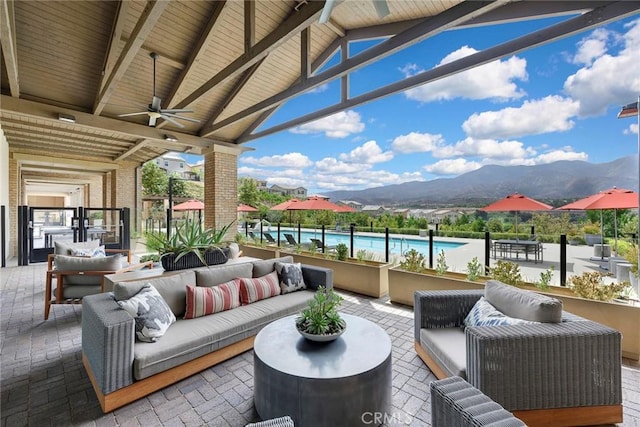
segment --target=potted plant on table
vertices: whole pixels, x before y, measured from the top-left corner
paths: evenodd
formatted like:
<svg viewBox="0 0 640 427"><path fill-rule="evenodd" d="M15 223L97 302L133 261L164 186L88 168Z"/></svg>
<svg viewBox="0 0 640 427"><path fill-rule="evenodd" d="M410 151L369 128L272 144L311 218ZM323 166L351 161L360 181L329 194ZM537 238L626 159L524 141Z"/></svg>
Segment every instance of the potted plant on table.
<svg viewBox="0 0 640 427"><path fill-rule="evenodd" d="M324 342L336 340L346 329L346 323L337 310L344 298L335 293L333 289L326 289L323 287L319 287L312 300L309 301L308 305L295 320L296 328L303 337L312 341Z"/></svg>
<svg viewBox="0 0 640 427"><path fill-rule="evenodd" d="M233 222L219 229L203 228L198 221L186 221L176 227L175 232L169 237L165 234L150 234L149 238L153 239L153 244L158 250L163 268L168 271L206 266L225 263L228 259L229 249L224 243L224 239Z"/></svg>

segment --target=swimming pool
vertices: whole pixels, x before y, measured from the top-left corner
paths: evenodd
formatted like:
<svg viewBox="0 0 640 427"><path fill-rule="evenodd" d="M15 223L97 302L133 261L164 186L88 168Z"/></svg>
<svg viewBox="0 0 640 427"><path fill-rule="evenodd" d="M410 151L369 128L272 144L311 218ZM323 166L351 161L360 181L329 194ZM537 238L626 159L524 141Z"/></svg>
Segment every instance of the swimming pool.
<svg viewBox="0 0 640 427"><path fill-rule="evenodd" d="M395 237L389 236L389 248L390 254L400 255L410 249L414 249L428 256L429 246L429 242L428 238L417 238ZM385 253L385 236L379 236L354 234L354 256L357 251L362 249L373 252ZM291 233L297 241L301 243L309 243L311 238L322 240L322 232L302 231L299 241L297 230L291 231L281 230L280 238L281 242L286 242L284 233ZM325 245L330 246L343 243L350 247L350 233L343 233L325 232ZM449 242L434 240L434 257L442 250L447 251L464 245L466 243L454 242ZM275 239L277 232L272 233L271 233Z"/></svg>

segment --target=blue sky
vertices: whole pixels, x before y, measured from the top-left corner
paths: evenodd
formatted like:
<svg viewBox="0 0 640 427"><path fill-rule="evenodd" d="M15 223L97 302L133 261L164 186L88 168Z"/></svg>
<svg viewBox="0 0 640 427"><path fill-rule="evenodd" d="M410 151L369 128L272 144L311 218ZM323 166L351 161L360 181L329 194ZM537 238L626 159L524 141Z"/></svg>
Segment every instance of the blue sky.
<svg viewBox="0 0 640 427"><path fill-rule="evenodd" d="M622 105L636 101L640 91L640 18L636 16L523 52L454 76L447 78L245 144L252 149L239 157L238 174L267 180L269 185L304 186L311 194L338 190L355 190L416 180L424 181L444 177L454 177L488 164L513 165L536 165L561 160L580 160L599 163L638 153L638 125L635 119L617 120L616 116ZM424 41L356 72L351 77L351 97L374 89L551 24L553 19L532 22L450 31ZM339 101L339 81L334 81L287 103L272 116L263 128ZM351 44L352 54L371 46L374 42Z"/></svg>

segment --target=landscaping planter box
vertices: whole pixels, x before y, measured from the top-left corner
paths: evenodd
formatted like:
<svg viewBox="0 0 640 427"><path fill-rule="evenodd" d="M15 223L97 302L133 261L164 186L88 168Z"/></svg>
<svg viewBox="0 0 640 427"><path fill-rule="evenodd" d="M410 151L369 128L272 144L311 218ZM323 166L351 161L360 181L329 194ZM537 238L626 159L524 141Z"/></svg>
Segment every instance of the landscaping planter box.
<svg viewBox="0 0 640 427"><path fill-rule="evenodd" d="M165 271L170 271L202 267L212 265L223 264L227 262L230 249L225 247L218 250L212 250L204 252L204 258L207 264L203 264L196 254L190 253L176 261L177 255L175 254L166 254L160 260Z"/></svg>

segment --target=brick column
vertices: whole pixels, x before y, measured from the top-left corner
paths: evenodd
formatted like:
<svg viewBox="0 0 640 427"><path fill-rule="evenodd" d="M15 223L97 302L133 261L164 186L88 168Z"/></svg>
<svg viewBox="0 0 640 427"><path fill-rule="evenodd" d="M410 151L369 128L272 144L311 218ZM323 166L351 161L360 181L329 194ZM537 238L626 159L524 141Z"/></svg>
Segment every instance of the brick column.
<svg viewBox="0 0 640 427"><path fill-rule="evenodd" d="M206 227L218 229L230 223L234 223L226 238L231 241L236 234L237 206L238 195L237 190L237 157L244 150L239 147L231 147L219 145L214 145L210 150L204 153L204 202L205 206L204 215L204 223Z"/></svg>
<svg viewBox="0 0 640 427"><path fill-rule="evenodd" d="M105 200L104 207L117 208L129 207L130 211L131 232L140 230L141 201L142 187L141 180L141 169L136 163L130 162L121 162L119 168L105 175L104 184L104 190Z"/></svg>
<svg viewBox="0 0 640 427"><path fill-rule="evenodd" d="M9 156L9 181L8 185L9 193L9 201L6 213L8 217L8 222L9 226L7 238L8 240L8 249L7 258L9 259L18 256L18 232L17 208L20 203L20 197L19 172L18 161L13 156Z"/></svg>

